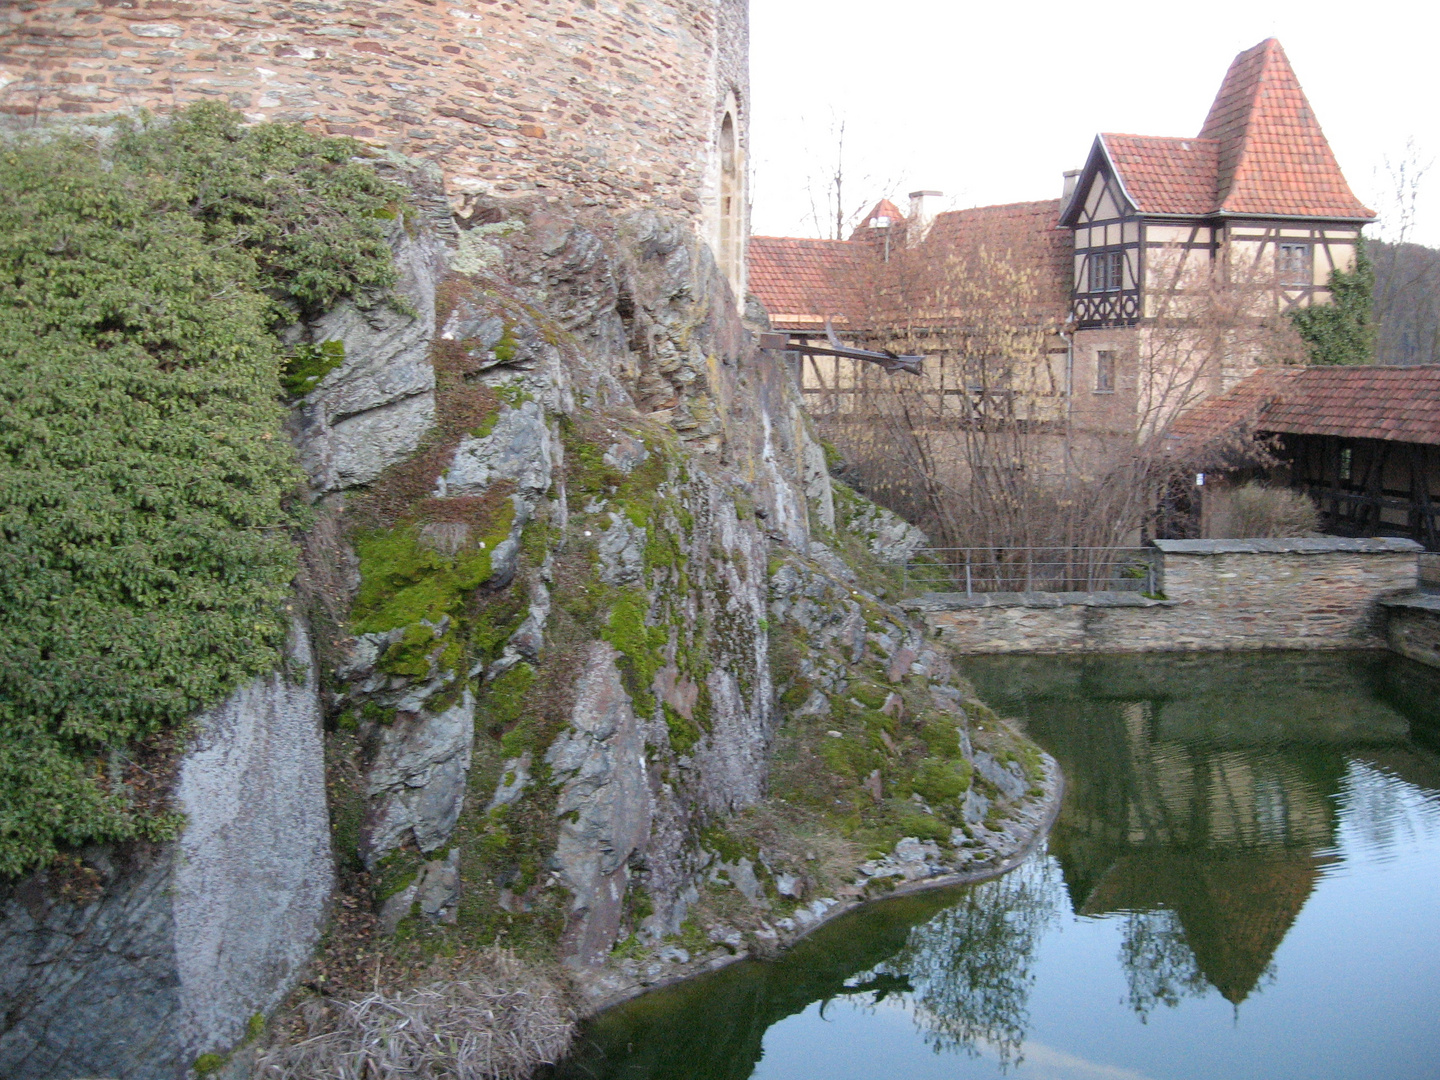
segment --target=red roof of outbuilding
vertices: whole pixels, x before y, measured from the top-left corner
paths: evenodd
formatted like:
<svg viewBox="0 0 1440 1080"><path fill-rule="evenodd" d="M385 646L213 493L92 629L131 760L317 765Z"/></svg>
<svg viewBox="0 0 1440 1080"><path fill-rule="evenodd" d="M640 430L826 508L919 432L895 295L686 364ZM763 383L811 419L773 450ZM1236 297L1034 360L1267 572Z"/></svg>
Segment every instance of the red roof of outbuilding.
<svg viewBox="0 0 1440 1080"><path fill-rule="evenodd" d="M1324 435L1440 445L1440 365L1401 367L1370 365L1313 367L1303 369L1282 388L1276 400L1262 411L1259 423L1263 430L1304 435Z"/></svg>
<svg viewBox="0 0 1440 1080"><path fill-rule="evenodd" d="M762 301L776 330L823 329L826 316L834 316L837 327L843 324L845 314L857 308L856 294L869 282L871 246L849 241L806 238L754 236L749 243L749 288Z"/></svg>
<svg viewBox="0 0 1440 1080"><path fill-rule="evenodd" d="M1226 393L1211 398L1180 416L1171 426L1171 434L1192 445L1201 446L1243 426L1253 431L1303 435L1321 435L1440 445L1440 365L1402 367L1369 365L1272 368L1247 377Z"/></svg>
<svg viewBox="0 0 1440 1080"><path fill-rule="evenodd" d="M1235 57L1197 139L1151 137L1106 133L1099 140L1139 212L1193 216L1216 214L1370 220L1376 215L1354 197L1280 43L1272 37Z"/></svg>

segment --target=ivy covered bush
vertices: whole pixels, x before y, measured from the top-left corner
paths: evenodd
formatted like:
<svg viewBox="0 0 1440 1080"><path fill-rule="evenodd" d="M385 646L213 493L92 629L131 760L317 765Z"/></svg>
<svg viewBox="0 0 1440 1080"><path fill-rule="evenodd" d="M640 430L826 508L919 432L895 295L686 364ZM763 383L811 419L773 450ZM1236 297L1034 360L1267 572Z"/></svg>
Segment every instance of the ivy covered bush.
<svg viewBox="0 0 1440 1080"><path fill-rule="evenodd" d="M1357 246L1355 267L1350 271L1334 270L1329 278L1331 302L1297 309L1291 312L1291 319L1307 347L1310 362L1314 364L1349 365L1374 363L1375 346L1372 320L1374 270L1362 237Z"/></svg>
<svg viewBox="0 0 1440 1080"><path fill-rule="evenodd" d="M204 103L180 112L171 123L125 127L104 141L60 136L0 144L0 534L0 875L16 875L53 860L66 845L168 835L178 824L131 789L145 753L246 679L274 667L287 630L284 606L294 569L296 465L280 429L284 362L276 328L345 296L378 297L395 281L384 220L397 214L398 190L352 159L354 145L278 124L244 128L231 110Z"/></svg>

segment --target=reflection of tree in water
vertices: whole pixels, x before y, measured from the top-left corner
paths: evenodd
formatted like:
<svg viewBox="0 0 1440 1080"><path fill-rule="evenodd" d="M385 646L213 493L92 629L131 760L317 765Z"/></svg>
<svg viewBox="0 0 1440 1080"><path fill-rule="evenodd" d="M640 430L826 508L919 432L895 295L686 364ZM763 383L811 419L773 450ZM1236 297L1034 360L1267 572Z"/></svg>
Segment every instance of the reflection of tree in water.
<svg viewBox="0 0 1440 1080"><path fill-rule="evenodd" d="M1029 1021L1028 997L1035 978L1033 971L1039 940L1061 911L1059 874L1051 859L1033 859L1005 876L972 889L959 903L912 930L902 951L874 969L874 976L906 976L913 988L914 1017L928 1044L938 1052L961 1050L974 1055L984 1046L997 1051L1003 1067L1022 1060L1021 1050Z"/></svg>
<svg viewBox="0 0 1440 1080"><path fill-rule="evenodd" d="M1174 1009L1185 996L1203 997L1209 988L1209 983L1188 943L1185 930L1175 912L1166 910L1129 913L1125 918L1120 960L1128 982L1128 1004L1143 1019L1160 1003Z"/></svg>
<svg viewBox="0 0 1440 1080"><path fill-rule="evenodd" d="M1274 978L1274 955L1334 853L1340 807L1376 849L1405 820L1394 804L1394 793L1353 760L1358 753L1423 782L1434 757L1409 750L1412 724L1434 729L1437 694L1421 702L1389 662L1367 655L1105 657L1077 663L1039 657L976 666L970 673L991 705L1025 716L1032 734L1056 756L1069 782L1065 805L1050 841L1077 915L1123 919L1120 960L1129 984L1128 1003L1140 1016L1214 989L1236 1006Z"/></svg>

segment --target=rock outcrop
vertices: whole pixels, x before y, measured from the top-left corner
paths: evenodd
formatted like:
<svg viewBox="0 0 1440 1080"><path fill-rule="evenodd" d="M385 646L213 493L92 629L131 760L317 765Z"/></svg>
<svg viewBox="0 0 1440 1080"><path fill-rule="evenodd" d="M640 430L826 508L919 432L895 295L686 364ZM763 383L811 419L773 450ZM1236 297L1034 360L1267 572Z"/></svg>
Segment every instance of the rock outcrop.
<svg viewBox="0 0 1440 1080"><path fill-rule="evenodd" d="M369 780L361 850L389 930L445 934L439 912L459 912L456 933L477 932L500 910L510 926L557 927L561 955L596 997L654 980L637 959L617 967L617 946L638 954L666 951L668 972L711 953L680 945L716 888L737 888L760 922L714 930L741 950L776 944L854 899L970 866L990 866L1035 831L1034 793L1051 793L1049 766L1012 731L977 719L985 712L920 628L873 590L927 542L919 530L832 481L783 356L757 351L707 250L684 225L646 212L618 220L563 215L553 203L495 205L436 288L436 427L428 450L347 497L357 522L374 522L374 505L388 506L385 522L354 527L359 573L354 634L339 661L333 707ZM775 787L776 756L822 761L825 774L781 776L821 830L862 829L890 853L850 874L843 897L814 895L821 884L803 862L727 839L730 824L761 808ZM987 845L981 831L1020 818L1003 843ZM443 904L424 897L448 866ZM321 390L342 395L343 369ZM312 476L317 494L328 490L330 473ZM404 481L404 505L388 493Z"/></svg>
<svg viewBox="0 0 1440 1080"><path fill-rule="evenodd" d="M333 878L324 785L318 681L305 628L297 623L285 669L250 683L198 718L195 743L182 762L175 800L187 823L176 843L118 851L98 848L84 853L85 865L95 875L89 895L69 900L61 884L42 873L4 889L0 900L0 1016L0 1075L17 1080L56 1080L64 1077L185 1078L201 1055L227 1052L244 1037L250 1017L269 1013L295 986L319 937Z"/></svg>
<svg viewBox="0 0 1440 1080"><path fill-rule="evenodd" d="M342 306L290 334L341 359L295 406L290 428L319 510L302 597L323 646L333 823L348 907L373 908L380 933L452 951L487 946L504 934L550 941L594 1002L742 953L773 948L857 900L972 865L991 866L1035 833L1051 767L1002 725L990 724L946 660L876 585L925 542L919 531L832 481L784 356L757 351L720 271L687 224L644 211L616 221L522 201L484 206L449 252L431 228L396 229L397 300ZM69 907L29 884L6 896L0 959L29 975L2 1000L13 1020L0 1041L6 1076L180 1077L200 1053L223 1053L292 986L313 942L331 881L318 738L322 699L300 635L292 671L254 684L206 717L178 788L190 824L176 847L94 860L108 877L103 900ZM822 860L775 833L777 790L796 820L838 855ZM735 890L743 906L717 922L716 891ZM886 853L861 867L853 835ZM85 1004L63 996L84 981Z"/></svg>

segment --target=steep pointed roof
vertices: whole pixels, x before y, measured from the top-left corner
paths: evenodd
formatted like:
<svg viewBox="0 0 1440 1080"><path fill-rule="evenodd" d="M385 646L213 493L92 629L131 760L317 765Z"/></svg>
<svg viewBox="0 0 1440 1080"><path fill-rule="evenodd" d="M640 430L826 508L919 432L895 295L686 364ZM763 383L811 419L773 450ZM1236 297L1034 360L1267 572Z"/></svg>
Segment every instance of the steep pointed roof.
<svg viewBox="0 0 1440 1080"><path fill-rule="evenodd" d="M1225 212L1372 219L1375 215L1353 195L1279 41L1272 37L1241 53L1233 61L1199 136L1218 142L1216 177L1217 209Z"/></svg>
<svg viewBox="0 0 1440 1080"><path fill-rule="evenodd" d="M1108 161L1139 213L1190 216L1224 214L1368 221L1376 216L1353 195L1279 41L1272 37L1235 57L1198 137L1180 138L1101 133L1086 172L1089 177L1102 160Z"/></svg>
<svg viewBox="0 0 1440 1080"><path fill-rule="evenodd" d="M881 198L861 219L850 235L849 240L877 243L887 236L892 237L892 242L900 242L897 237L903 237L907 223L907 216L889 198Z"/></svg>
<svg viewBox="0 0 1440 1080"><path fill-rule="evenodd" d="M880 219L885 219L891 227L902 223L906 220L906 216L889 198L882 198L877 203L862 219L859 228L878 227Z"/></svg>

